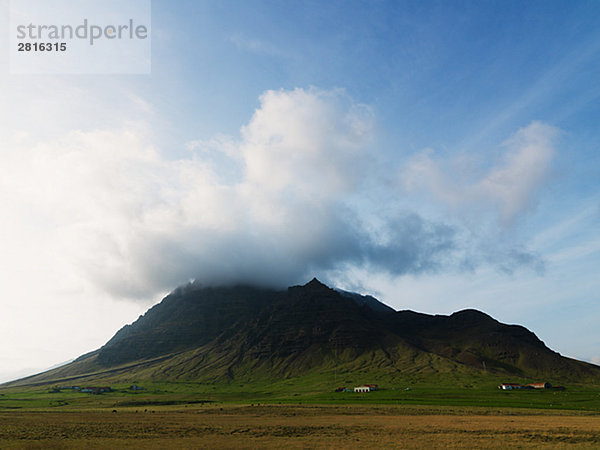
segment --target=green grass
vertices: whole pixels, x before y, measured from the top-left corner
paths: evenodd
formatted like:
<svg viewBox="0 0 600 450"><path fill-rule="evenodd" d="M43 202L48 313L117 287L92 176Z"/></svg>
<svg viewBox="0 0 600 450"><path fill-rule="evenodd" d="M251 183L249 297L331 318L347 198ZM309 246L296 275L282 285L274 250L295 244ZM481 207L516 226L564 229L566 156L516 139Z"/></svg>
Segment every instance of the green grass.
<svg viewBox="0 0 600 450"><path fill-rule="evenodd" d="M0 410L57 410L114 408L153 409L172 405L183 407L205 403L210 405L221 404L319 404L342 405L414 405L497 408L517 408L600 412L600 387L568 385L566 391L544 390L500 391L496 386L503 380L481 377L452 377L406 378L382 381L372 377L363 381L356 375L344 377L335 375L314 373L301 378L273 380L248 383L242 381L214 384L184 381L156 382L138 382L145 389L141 391L131 391L127 389L131 384L112 384L113 392L94 395L64 390L58 393L50 393L51 386L22 388L0 389ZM364 394L349 392L333 392L337 386L352 387L365 382L380 384L380 390ZM520 382L529 380L509 380Z"/></svg>
<svg viewBox="0 0 600 450"><path fill-rule="evenodd" d="M314 401L325 403L355 403L359 402L383 404L455 406L502 407L544 409L561 409L595 411L600 412L600 389L579 388L573 388L567 391L535 390L505 392L492 389L476 388L462 388L427 386L416 386L409 391L396 391L388 389L361 395L352 393L323 394L314 397Z"/></svg>

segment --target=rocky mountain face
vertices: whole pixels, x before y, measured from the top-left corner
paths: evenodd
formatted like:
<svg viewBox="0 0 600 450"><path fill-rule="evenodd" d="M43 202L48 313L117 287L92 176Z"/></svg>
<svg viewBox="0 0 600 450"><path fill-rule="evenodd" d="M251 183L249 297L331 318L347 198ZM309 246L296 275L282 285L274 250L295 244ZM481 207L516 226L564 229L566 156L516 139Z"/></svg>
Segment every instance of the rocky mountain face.
<svg viewBox="0 0 600 450"><path fill-rule="evenodd" d="M296 286L280 291L246 286L202 288L191 285L177 289L133 323L122 328L102 348L81 357L69 365L24 380L32 383L46 380L75 378L89 375L164 379L215 380L290 377L301 376L311 371L339 367L347 372L357 371L396 374L440 372L503 374L513 376L587 380L600 378L600 367L563 357L545 346L534 334L521 326L502 324L484 313L474 310L459 311L449 316L423 314L410 311L396 311L372 297L332 289L315 279L303 286Z"/></svg>

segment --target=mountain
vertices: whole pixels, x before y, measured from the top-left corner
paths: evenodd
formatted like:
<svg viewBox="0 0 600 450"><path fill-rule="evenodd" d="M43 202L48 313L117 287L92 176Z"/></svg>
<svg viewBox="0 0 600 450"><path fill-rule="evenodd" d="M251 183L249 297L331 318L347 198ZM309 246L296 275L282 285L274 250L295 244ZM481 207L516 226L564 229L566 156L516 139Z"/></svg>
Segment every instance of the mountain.
<svg viewBox="0 0 600 450"><path fill-rule="evenodd" d="M276 290L245 286L223 287L201 287L190 285L176 289L132 324L124 326L102 347L62 367L11 383L15 385L41 384L74 380L192 380L210 382L238 380L281 379L334 371L347 374L376 374L380 378L393 379L397 377L456 374L597 382L600 378L600 367L564 357L551 350L531 332L522 326L502 324L486 314L472 309L457 312L449 316L423 314L410 311L396 311L372 297L332 289L314 279L305 285Z"/></svg>

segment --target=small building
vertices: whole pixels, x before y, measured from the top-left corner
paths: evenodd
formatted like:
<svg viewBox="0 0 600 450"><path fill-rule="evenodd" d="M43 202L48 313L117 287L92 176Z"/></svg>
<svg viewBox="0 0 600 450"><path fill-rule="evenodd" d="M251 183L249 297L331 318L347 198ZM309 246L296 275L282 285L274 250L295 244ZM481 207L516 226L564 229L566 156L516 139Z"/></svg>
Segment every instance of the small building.
<svg viewBox="0 0 600 450"><path fill-rule="evenodd" d="M511 390L522 389L524 388L521 384L517 383L503 383L498 386L498 389L507 390Z"/></svg>
<svg viewBox="0 0 600 450"><path fill-rule="evenodd" d="M364 384L366 385L362 385L355 387L354 388L354 392L361 393L369 392L374 391L378 389L378 385L374 384Z"/></svg>
<svg viewBox="0 0 600 450"><path fill-rule="evenodd" d="M80 392L85 393L98 394L106 392L110 392L113 390L109 387L86 387L81 389L80 388Z"/></svg>
<svg viewBox="0 0 600 450"><path fill-rule="evenodd" d="M531 383L523 385L516 383L503 383L497 387L499 389L505 390L528 389L552 389L552 385L548 382L540 382L536 383Z"/></svg>
<svg viewBox="0 0 600 450"><path fill-rule="evenodd" d="M548 382L541 382L537 383L531 383L526 386L535 389L551 389L552 387L552 385Z"/></svg>

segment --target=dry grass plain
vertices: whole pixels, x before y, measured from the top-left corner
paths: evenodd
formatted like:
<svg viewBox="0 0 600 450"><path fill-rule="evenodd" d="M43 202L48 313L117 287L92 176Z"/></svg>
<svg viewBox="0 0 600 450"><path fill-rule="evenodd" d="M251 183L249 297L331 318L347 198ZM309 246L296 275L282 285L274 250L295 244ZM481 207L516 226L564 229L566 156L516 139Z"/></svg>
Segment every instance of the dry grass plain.
<svg viewBox="0 0 600 450"><path fill-rule="evenodd" d="M439 408L435 407L325 406L207 406L173 409L134 409L75 411L0 411L0 448L145 448L237 448L487 448L600 448L600 416L564 412Z"/></svg>

